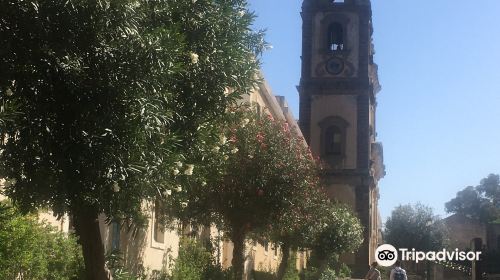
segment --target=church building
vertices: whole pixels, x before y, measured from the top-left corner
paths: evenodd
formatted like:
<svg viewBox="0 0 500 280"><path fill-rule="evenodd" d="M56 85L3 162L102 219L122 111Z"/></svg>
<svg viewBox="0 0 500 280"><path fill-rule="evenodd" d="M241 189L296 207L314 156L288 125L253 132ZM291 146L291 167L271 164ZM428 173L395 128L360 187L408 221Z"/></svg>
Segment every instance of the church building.
<svg viewBox="0 0 500 280"><path fill-rule="evenodd" d="M350 205L357 214L364 227L364 242L358 251L353 254L342 256L342 260L352 268L354 278L363 278L369 265L374 259L374 253L381 239L380 232L380 220L378 208L379 191L377 182L385 175L382 145L376 141L376 95L380 89L377 73L377 65L373 62L374 50L372 39L372 31L371 4L369 0L346 0L342 1L322 0L304 0L302 6L302 67L300 84L298 88L300 96L300 115L299 126L314 155L320 157L327 167L323 178L327 193L333 199Z"/></svg>

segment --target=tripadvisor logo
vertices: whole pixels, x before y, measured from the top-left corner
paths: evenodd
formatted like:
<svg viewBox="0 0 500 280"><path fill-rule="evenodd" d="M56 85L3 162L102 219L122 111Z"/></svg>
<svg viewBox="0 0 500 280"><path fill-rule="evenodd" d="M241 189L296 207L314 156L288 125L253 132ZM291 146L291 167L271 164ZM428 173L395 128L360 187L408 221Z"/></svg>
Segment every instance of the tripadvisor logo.
<svg viewBox="0 0 500 280"><path fill-rule="evenodd" d="M388 267L394 265L397 260L408 261L414 261L417 263L424 260L439 261L478 261L482 252L471 251L467 252L456 249L452 251L445 249L438 251L428 251L430 252L417 251L414 249L410 249L400 248L399 251L393 246L389 244L385 244L378 247L375 252L375 259L380 266Z"/></svg>
<svg viewBox="0 0 500 280"><path fill-rule="evenodd" d="M376 250L375 254L375 258L377 262L380 266L387 267L394 265L395 263L398 259L398 252L395 247L389 244L383 244L385 245L380 245Z"/></svg>

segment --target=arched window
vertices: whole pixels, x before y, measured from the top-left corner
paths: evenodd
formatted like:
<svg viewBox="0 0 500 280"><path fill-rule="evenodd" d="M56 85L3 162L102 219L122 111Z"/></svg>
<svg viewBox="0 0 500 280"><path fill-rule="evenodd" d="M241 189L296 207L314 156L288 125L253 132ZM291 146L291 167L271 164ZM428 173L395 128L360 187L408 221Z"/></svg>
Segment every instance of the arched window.
<svg viewBox="0 0 500 280"><path fill-rule="evenodd" d="M330 116L325 118L318 123L321 131L320 140L320 155L322 159L331 164L338 167L342 164L346 157L347 137L347 133L349 125L347 121L342 118L338 116Z"/></svg>
<svg viewBox="0 0 500 280"><path fill-rule="evenodd" d="M332 51L343 50L344 48L344 36L343 27L340 23L336 22L334 22L329 25L327 37L328 46L328 50Z"/></svg>
<svg viewBox="0 0 500 280"><path fill-rule="evenodd" d="M339 127L335 126L331 126L326 129L324 136L326 138L324 139L325 143L325 154L328 155L338 155L336 156L342 155L342 140L343 136L342 135L342 131Z"/></svg>

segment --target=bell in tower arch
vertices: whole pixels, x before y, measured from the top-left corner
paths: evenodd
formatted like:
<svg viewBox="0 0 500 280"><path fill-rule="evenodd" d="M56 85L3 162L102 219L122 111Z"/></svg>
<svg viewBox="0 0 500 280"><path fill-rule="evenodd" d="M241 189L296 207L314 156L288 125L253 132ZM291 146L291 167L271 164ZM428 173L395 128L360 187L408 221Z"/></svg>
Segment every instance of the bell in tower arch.
<svg viewBox="0 0 500 280"><path fill-rule="evenodd" d="M327 38L328 46L327 46L329 51L336 51L343 50L344 48L344 33L342 24L341 24L337 22L334 22L329 25L328 30Z"/></svg>

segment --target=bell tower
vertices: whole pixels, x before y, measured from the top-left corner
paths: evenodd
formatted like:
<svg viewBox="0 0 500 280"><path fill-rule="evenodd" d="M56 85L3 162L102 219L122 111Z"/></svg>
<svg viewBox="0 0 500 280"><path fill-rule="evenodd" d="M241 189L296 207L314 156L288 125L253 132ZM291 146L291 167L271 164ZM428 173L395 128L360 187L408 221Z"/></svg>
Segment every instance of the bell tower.
<svg viewBox="0 0 500 280"><path fill-rule="evenodd" d="M351 267L354 278L363 278L370 262L374 260L374 253L380 238L380 225L378 207L378 181L385 173L384 169L382 145L376 141L375 123L376 95L380 88L377 75L377 66L373 61L374 50L371 37L372 33L371 4L369 0L303 0L301 17L303 21L302 38L302 67L300 84L298 88L300 96L300 117L299 124L313 154L320 157L328 167L324 175L326 190L331 198L350 205L357 214L364 227L364 243L355 254L345 255L341 259Z"/></svg>

